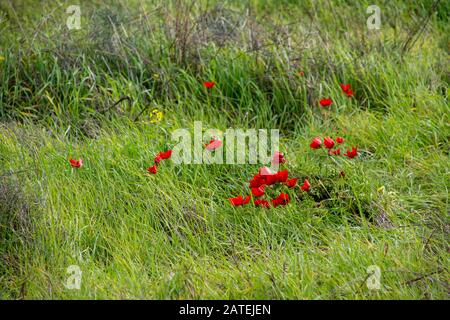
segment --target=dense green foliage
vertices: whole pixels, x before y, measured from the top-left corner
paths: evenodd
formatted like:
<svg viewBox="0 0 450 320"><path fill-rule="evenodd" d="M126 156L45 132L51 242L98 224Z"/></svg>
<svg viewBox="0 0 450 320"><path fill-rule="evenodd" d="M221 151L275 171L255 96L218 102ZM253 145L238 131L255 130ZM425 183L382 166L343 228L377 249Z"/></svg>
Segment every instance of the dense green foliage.
<svg viewBox="0 0 450 320"><path fill-rule="evenodd" d="M67 30L65 11L72 1L49 1L39 7L31 0L0 1L0 130L0 299L68 298L151 298L384 299L388 298L437 299L448 298L448 225L449 152L448 59L450 2L446 1L377 1L382 13L381 30L368 30L366 8L372 1L329 0L307 1L79 1L82 11L81 30ZM250 206L233 208L226 198L248 193L247 182L258 169L257 165L178 165L164 162L157 175L149 176L145 172L157 152L173 146L170 133L176 128L192 128L193 121L202 121L205 128L280 128L281 150L286 153L290 175L311 180L311 194L291 190L292 203L284 207L267 210ZM341 135L360 150L358 158L333 160L308 148L312 137ZM75 264L83 271L81 291L65 289L66 267ZM369 290L365 284L369 265L378 265L382 273L380 290ZM82 157L86 165L78 171L69 167L68 157ZM350 83L356 95L350 99L341 93L340 83ZM331 96L334 102L330 109L319 108L318 99ZM163 111L163 121L152 122L152 109ZM209 92L201 85L204 80L213 80L218 84ZM121 97L130 97L116 105Z"/></svg>

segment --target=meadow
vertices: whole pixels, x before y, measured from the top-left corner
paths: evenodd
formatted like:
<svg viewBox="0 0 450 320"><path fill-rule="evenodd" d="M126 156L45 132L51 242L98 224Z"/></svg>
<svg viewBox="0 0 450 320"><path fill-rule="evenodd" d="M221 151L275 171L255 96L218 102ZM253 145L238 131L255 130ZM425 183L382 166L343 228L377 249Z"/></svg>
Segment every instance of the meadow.
<svg viewBox="0 0 450 320"><path fill-rule="evenodd" d="M448 102L449 64L449 1L380 0L374 1L329 0L167 1L154 0L80 1L80 28L68 28L67 20L75 15L66 12L72 1L0 0L0 299L449 299L449 190L450 111ZM282 189L290 196L288 204L267 208L255 206L253 197L247 205L233 206L228 198L250 194L249 182L263 164L176 164L168 158L160 162L156 175L147 171L158 153L174 148L171 133L183 127L191 131L195 121L202 121L203 128L277 129L280 133L280 151L286 160L280 167L299 179L295 187ZM316 151L310 145L315 137L344 137L341 155L329 155L323 145ZM381 21L379 29L368 29L369 5L380 7ZM74 275L67 267L76 266L82 273L79 289L69 286ZM71 158L84 160L80 169L70 165ZM351 159L343 154L357 146L357 155ZM300 188L306 178L311 186L306 192ZM321 99L330 98L333 104L322 107ZM347 83L353 91L349 96L342 88ZM213 87L205 88L206 81L215 82Z"/></svg>

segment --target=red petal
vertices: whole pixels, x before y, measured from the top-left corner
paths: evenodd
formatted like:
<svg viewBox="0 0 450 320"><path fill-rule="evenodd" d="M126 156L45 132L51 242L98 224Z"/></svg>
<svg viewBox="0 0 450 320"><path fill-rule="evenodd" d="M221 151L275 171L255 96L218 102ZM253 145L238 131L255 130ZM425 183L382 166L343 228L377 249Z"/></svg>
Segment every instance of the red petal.
<svg viewBox="0 0 450 320"><path fill-rule="evenodd" d="M218 148L222 145L222 141L220 140L211 140L210 142L205 148L210 151L214 150Z"/></svg>
<svg viewBox="0 0 450 320"><path fill-rule="evenodd" d="M330 137L326 137L324 140L324 144L326 148L330 149L333 148L334 144L334 142Z"/></svg>
<svg viewBox="0 0 450 320"><path fill-rule="evenodd" d="M288 170L282 170L284 171L277 172L276 177L278 182L286 182L288 178Z"/></svg>
<svg viewBox="0 0 450 320"><path fill-rule="evenodd" d="M255 206L260 206L266 208L270 208L270 205L268 201L267 200L259 199L254 201Z"/></svg>
<svg viewBox="0 0 450 320"><path fill-rule="evenodd" d="M286 183L286 185L290 188L294 187L297 184L298 178L293 178L289 180Z"/></svg>
<svg viewBox="0 0 450 320"><path fill-rule="evenodd" d="M172 151L173 150L168 150L164 152L161 152L157 155L162 159L167 159L171 157Z"/></svg>
<svg viewBox="0 0 450 320"><path fill-rule="evenodd" d="M158 166L154 165L153 166L148 168L147 171L152 174L156 174L157 172L157 167Z"/></svg>
<svg viewBox="0 0 450 320"><path fill-rule="evenodd" d="M310 184L308 180L306 179L305 178L303 185L302 184L301 189L304 191L308 191L310 188Z"/></svg>
<svg viewBox="0 0 450 320"><path fill-rule="evenodd" d="M252 188L251 190L252 194L256 197L260 197L260 196L264 195L265 191L265 187L264 185L256 188Z"/></svg>

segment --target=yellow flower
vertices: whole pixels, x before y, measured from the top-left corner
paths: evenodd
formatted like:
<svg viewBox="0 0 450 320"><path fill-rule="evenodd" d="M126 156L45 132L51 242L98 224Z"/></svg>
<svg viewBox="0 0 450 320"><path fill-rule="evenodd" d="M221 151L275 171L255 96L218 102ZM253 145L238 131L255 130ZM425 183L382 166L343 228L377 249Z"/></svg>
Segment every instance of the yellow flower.
<svg viewBox="0 0 450 320"><path fill-rule="evenodd" d="M4 56L0 56L0 62L4 61L5 59L5 57Z"/></svg>
<svg viewBox="0 0 450 320"><path fill-rule="evenodd" d="M159 110L158 109L154 109L151 111L150 118L150 123L157 123L161 121L163 117L163 113Z"/></svg>

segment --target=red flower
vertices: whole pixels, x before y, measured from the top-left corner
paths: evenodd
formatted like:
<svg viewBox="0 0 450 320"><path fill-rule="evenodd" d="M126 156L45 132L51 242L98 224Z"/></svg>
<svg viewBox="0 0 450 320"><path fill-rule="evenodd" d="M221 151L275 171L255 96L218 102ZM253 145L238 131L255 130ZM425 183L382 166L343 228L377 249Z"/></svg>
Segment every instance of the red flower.
<svg viewBox="0 0 450 320"><path fill-rule="evenodd" d="M252 194L256 197L260 197L264 195L265 191L265 185L263 185L261 186L256 188L252 188L251 190Z"/></svg>
<svg viewBox="0 0 450 320"><path fill-rule="evenodd" d="M285 193L281 193L277 198L271 200L274 207L276 207L280 205L285 205L289 203L289 195Z"/></svg>
<svg viewBox="0 0 450 320"><path fill-rule="evenodd" d="M322 143L321 139L318 137L317 137L313 139L310 145L310 146L312 149L316 149L320 148L320 147Z"/></svg>
<svg viewBox="0 0 450 320"><path fill-rule="evenodd" d="M345 94L349 97L352 97L354 94L352 90L351 89L350 84L340 84L341 88Z"/></svg>
<svg viewBox="0 0 450 320"><path fill-rule="evenodd" d="M349 97L353 97L354 94L352 90L351 89L350 84L340 84L341 88L345 94Z"/></svg>
<svg viewBox="0 0 450 320"><path fill-rule="evenodd" d="M273 156L272 161L271 160L272 165L277 165L281 163L285 163L286 162L286 158L285 160L283 153L276 151Z"/></svg>
<svg viewBox="0 0 450 320"><path fill-rule="evenodd" d="M263 199L259 199L254 201L255 206L260 206L266 208L270 208L270 205L268 201Z"/></svg>
<svg viewBox="0 0 450 320"><path fill-rule="evenodd" d="M300 76L304 76L305 75L304 71L299 71L298 74Z"/></svg>
<svg viewBox="0 0 450 320"><path fill-rule="evenodd" d="M210 89L214 87L216 83L213 81L205 81L203 84L205 88Z"/></svg>
<svg viewBox="0 0 450 320"><path fill-rule="evenodd" d="M308 180L306 179L305 178L303 185L302 184L301 189L304 191L308 191L310 188L310 184Z"/></svg>
<svg viewBox="0 0 450 320"><path fill-rule="evenodd" d="M344 142L344 138L340 137L336 137L336 142L340 144Z"/></svg>
<svg viewBox="0 0 450 320"><path fill-rule="evenodd" d="M352 149L351 151L349 150L346 151L348 152L343 155L349 158L354 158L357 154L357 149L356 147L352 147Z"/></svg>
<svg viewBox="0 0 450 320"><path fill-rule="evenodd" d="M240 195L234 198L229 198L229 200L233 206L240 206L246 204L250 201L251 196L249 194L245 199L241 196L243 195Z"/></svg>
<svg viewBox="0 0 450 320"><path fill-rule="evenodd" d="M353 97L354 96L354 92L352 90L348 90L346 93L347 97Z"/></svg>
<svg viewBox="0 0 450 320"><path fill-rule="evenodd" d="M162 159L167 159L171 157L172 151L173 150L168 150L164 152L161 152L157 155Z"/></svg>
<svg viewBox="0 0 450 320"><path fill-rule="evenodd" d="M330 98L323 98L319 101L321 106L324 107L330 106L332 103L332 99Z"/></svg>
<svg viewBox="0 0 450 320"><path fill-rule="evenodd" d="M148 168L147 171L152 174L156 174L157 172L157 166L156 164L154 165L153 166Z"/></svg>
<svg viewBox="0 0 450 320"><path fill-rule="evenodd" d="M330 149L333 148L335 143L334 142L330 137L326 137L324 140L324 144L326 148Z"/></svg>
<svg viewBox="0 0 450 320"><path fill-rule="evenodd" d="M222 145L222 141L217 139L212 139L205 147L208 151L212 151L218 148Z"/></svg>
<svg viewBox="0 0 450 320"><path fill-rule="evenodd" d="M77 160L73 159L69 159L70 165L75 168L81 168L83 165L83 160L81 159Z"/></svg>
<svg viewBox="0 0 450 320"><path fill-rule="evenodd" d="M154 160L155 165L156 164L159 164L161 160L162 159L160 155L157 155Z"/></svg>
<svg viewBox="0 0 450 320"><path fill-rule="evenodd" d="M290 188L294 187L297 184L298 178L293 178L291 179L286 181L286 185Z"/></svg>
<svg viewBox="0 0 450 320"><path fill-rule="evenodd" d="M343 92L346 93L350 90L351 90L351 88L350 84L342 84L340 85Z"/></svg>
<svg viewBox="0 0 450 320"><path fill-rule="evenodd" d="M284 171L280 171L276 173L276 181L274 182L286 182L288 178L288 170L282 170Z"/></svg>
<svg viewBox="0 0 450 320"><path fill-rule="evenodd" d="M340 155L341 151L341 149L339 148L335 150L330 150L329 154L332 155Z"/></svg>

